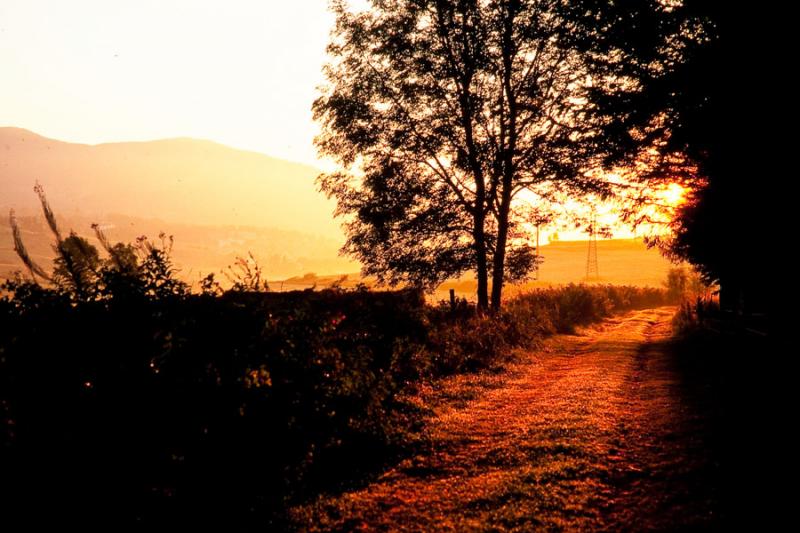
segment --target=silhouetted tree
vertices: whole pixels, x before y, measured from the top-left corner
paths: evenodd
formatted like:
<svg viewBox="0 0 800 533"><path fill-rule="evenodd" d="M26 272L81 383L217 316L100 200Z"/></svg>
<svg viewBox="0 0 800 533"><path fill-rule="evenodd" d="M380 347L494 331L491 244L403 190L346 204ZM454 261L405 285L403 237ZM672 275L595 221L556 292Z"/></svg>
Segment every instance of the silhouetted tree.
<svg viewBox="0 0 800 533"><path fill-rule="evenodd" d="M659 245L674 257L688 261L697 267L708 282L719 283L724 304L728 308L738 307L744 298L751 307L764 308L764 296L772 292L767 286L773 276L767 235L781 226L776 219L775 193L788 165L780 165L780 157L791 150L781 150L780 130L774 123L784 112L775 79L786 71L776 39L788 34L778 27L780 16L772 9L733 9L730 3L717 0L683 0L683 10L702 23L703 37L684 49L684 61L667 76L648 81L639 96L628 104L649 115L666 105L672 110L661 123L670 133L667 142L658 147L662 154L681 152L694 164L697 175L706 180L706 185L691 194L673 222L673 237L660 240Z"/></svg>
<svg viewBox="0 0 800 533"><path fill-rule="evenodd" d="M536 260L522 227L526 217L514 204L515 196L528 189L543 203L555 195L609 197L614 188L598 170L634 145L641 149L664 134L661 124L623 104L642 88L641 79L661 77L680 61L681 40L695 34L668 4L656 1L617 2L549 0L465 1L443 0L374 0L369 10L354 14L343 1L332 3L337 23L328 50L333 60L326 68L328 83L312 109L324 128L316 143L322 155L335 157L346 170L320 176L321 189L338 201L337 215L348 217L345 252L361 260L366 273L391 283L406 282L429 287L468 271L476 271L478 307L489 307L489 280L491 276L491 306L500 307L504 281L525 278Z"/></svg>

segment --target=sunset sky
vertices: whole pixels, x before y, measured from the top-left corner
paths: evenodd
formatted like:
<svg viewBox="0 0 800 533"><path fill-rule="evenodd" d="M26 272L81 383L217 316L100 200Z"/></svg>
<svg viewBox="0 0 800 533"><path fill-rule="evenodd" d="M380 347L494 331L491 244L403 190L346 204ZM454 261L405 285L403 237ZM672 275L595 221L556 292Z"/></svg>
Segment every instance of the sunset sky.
<svg viewBox="0 0 800 533"><path fill-rule="evenodd" d="M312 141L316 131L309 110L322 76L321 69L333 16L327 11L327 0L293 0L288 2L261 0L3 0L0 4L0 65L3 71L0 86L0 126L19 126L52 138L83 143L153 139L185 136L213 140L230 146L262 152L280 158L318 165Z"/></svg>
<svg viewBox="0 0 800 533"><path fill-rule="evenodd" d="M0 126L19 126L54 139L90 144L181 137L204 139L326 169L333 164L318 160L312 141L318 130L311 117L311 105L323 80L321 69L326 59L325 49L333 21L326 0L294 0L287 2L259 0L1 0L0 5L0 65L3 71L0 86ZM562 230L562 238L586 238L584 232ZM599 210L600 223L614 221L614 215ZM631 236L631 232L618 228L617 236ZM350 2L360 8L364 1Z"/></svg>

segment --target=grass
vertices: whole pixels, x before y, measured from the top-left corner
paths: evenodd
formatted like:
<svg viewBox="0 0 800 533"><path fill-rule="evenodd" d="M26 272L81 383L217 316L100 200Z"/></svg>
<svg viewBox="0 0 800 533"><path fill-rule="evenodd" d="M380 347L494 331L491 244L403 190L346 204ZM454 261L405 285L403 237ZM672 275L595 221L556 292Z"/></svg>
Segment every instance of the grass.
<svg viewBox="0 0 800 533"><path fill-rule="evenodd" d="M468 303L462 301L455 310L444 303L429 309L430 374L438 375L492 368L502 364L514 349L535 347L542 339L557 333L570 333L577 327L597 322L613 314L632 309L660 306L669 302L664 291L660 289L625 286L601 285L569 285L559 288L541 289L518 295L509 300L498 315L478 315Z"/></svg>
<svg viewBox="0 0 800 533"><path fill-rule="evenodd" d="M386 292L332 290L286 293L240 292L189 294L184 289L159 293L141 289L134 272L125 284L98 286L91 299L77 299L64 292L24 283L9 284L0 302L0 387L2 398L3 489L20 512L43 496L34 472L64 496L59 506L71 521L105 508L116 524L226 524L245 529L271 522L277 525L287 504L371 475L411 446L424 445L420 431L424 409L406 401L409 392L449 375L501 367L515 349L533 346L546 336L597 320L623 309L661 303L664 294L656 290L606 286L574 286L538 291L511 299L499 316L480 316L469 306L428 306L417 291Z"/></svg>

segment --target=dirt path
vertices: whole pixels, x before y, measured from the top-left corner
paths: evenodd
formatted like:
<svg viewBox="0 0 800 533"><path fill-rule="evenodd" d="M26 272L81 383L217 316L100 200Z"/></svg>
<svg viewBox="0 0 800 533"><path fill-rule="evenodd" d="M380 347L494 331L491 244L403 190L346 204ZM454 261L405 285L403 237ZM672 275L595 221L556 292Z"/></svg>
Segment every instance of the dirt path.
<svg viewBox="0 0 800 533"><path fill-rule="evenodd" d="M631 312L574 335L554 336L541 350L528 354L501 375L492 377L460 376L447 381L441 390L428 393L439 398L450 395L451 400L438 403L429 425L433 444L427 452L404 461L361 490L323 498L294 512L301 529L312 531L506 531L555 530L668 530L715 526L715 494L708 480L712 462L703 441L703 416L686 396L663 341L669 337L673 307ZM471 390L473 400L457 401Z"/></svg>

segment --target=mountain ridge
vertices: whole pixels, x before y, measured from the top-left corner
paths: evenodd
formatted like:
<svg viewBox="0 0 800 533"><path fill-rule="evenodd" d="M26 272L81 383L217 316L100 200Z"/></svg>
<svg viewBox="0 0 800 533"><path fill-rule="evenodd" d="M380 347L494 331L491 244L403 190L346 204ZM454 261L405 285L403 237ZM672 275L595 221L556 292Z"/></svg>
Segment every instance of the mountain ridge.
<svg viewBox="0 0 800 533"><path fill-rule="evenodd" d="M26 136L57 144L87 147L100 147L122 145L162 144L187 142L208 145L246 154L252 154L272 160L304 167L319 172L313 165L284 159L272 156L263 152L231 146L214 140L187 136L168 137L155 139L139 140L108 141L97 143L89 143L63 140L43 135L31 130L15 126L0 126L0 141L7 133Z"/></svg>
<svg viewBox="0 0 800 533"><path fill-rule="evenodd" d="M16 127L0 127L0 208L36 209L37 198L32 189L36 182L42 183L55 210L102 216L112 212L147 218L159 218L169 222L195 224L249 225L310 233L341 239L342 233L332 216L334 203L316 190L315 180L320 171L309 165L284 160L257 152L235 148L210 140L180 137L147 141L124 141L93 144L76 143L49 138L27 129Z"/></svg>

